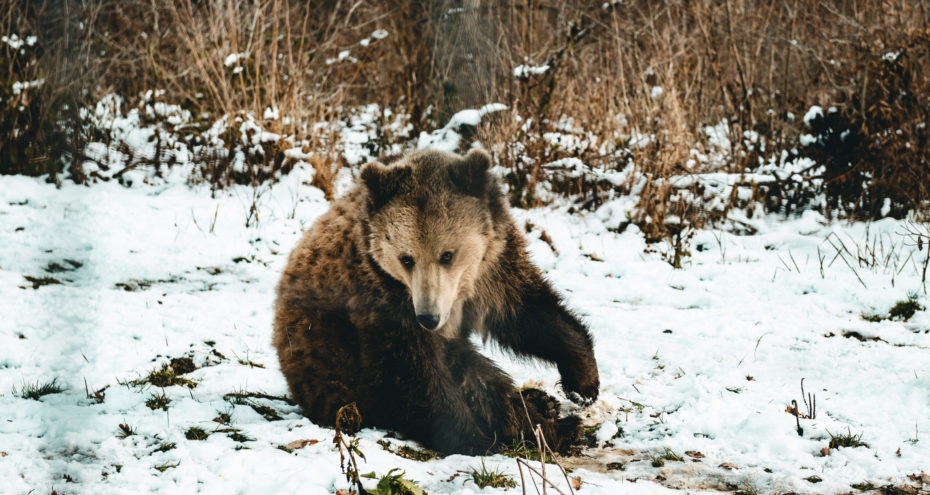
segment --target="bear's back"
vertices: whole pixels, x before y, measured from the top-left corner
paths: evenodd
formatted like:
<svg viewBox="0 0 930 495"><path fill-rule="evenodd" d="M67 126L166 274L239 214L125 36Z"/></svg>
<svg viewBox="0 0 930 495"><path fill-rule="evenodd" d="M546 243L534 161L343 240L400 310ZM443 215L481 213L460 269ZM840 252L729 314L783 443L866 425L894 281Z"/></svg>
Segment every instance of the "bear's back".
<svg viewBox="0 0 930 495"><path fill-rule="evenodd" d="M343 305L350 295L359 293L357 285L365 278L359 273L363 259L358 249L358 234L360 218L363 212L364 191L357 186L344 196L334 201L329 211L322 215L302 237L290 255L278 286L278 300L313 298L318 307L331 307Z"/></svg>

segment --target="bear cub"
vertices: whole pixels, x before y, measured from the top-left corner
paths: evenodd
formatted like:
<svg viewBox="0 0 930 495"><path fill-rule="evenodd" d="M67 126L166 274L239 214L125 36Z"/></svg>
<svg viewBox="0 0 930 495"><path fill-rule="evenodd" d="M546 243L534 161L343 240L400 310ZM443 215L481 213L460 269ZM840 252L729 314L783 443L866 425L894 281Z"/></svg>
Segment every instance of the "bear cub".
<svg viewBox="0 0 930 495"><path fill-rule="evenodd" d="M580 419L574 416L560 418L557 400L539 390L519 392L508 375L476 350L467 337L474 331L521 357L536 358L557 366L566 396L577 402L593 401L599 393L599 379L590 332L569 310L527 255L525 238L509 214L507 201L496 178L489 174L490 156L475 149L464 156L438 151L418 151L384 164L371 162L362 168L359 182L307 231L290 256L277 288L273 342L291 393L309 419L320 425L334 425L339 407L355 401L364 426L395 430L441 453L479 454L523 436L532 439L531 428L539 423L551 448L562 450L581 437Z"/></svg>

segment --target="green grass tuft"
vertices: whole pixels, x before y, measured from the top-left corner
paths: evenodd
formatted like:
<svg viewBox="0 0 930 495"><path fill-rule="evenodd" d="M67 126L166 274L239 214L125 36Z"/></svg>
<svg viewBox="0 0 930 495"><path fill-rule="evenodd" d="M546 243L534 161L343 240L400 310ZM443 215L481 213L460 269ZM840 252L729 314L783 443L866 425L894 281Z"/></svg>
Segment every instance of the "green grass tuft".
<svg viewBox="0 0 930 495"><path fill-rule="evenodd" d="M176 443L172 442L170 443L164 443L160 444L157 448L152 451L151 454L153 454L161 452L166 452L172 450L176 448Z"/></svg>
<svg viewBox="0 0 930 495"><path fill-rule="evenodd" d="M925 309L917 301L917 294L909 294L907 300L898 301L889 311L889 319L896 320L908 321L916 312Z"/></svg>
<svg viewBox="0 0 930 495"><path fill-rule="evenodd" d="M669 449L666 448L664 453L652 459L652 467L663 467L666 461L683 462L683 458L679 456Z"/></svg>
<svg viewBox="0 0 930 495"><path fill-rule="evenodd" d="M883 321L886 318L881 315L870 313L863 313L861 316L862 319L866 321L875 323Z"/></svg>
<svg viewBox="0 0 930 495"><path fill-rule="evenodd" d="M186 431L185 436L188 440L203 440L207 439L210 435L206 431L201 428L197 427L191 427Z"/></svg>
<svg viewBox="0 0 930 495"><path fill-rule="evenodd" d="M478 487L482 489L486 487L499 488L515 488L518 484L513 478L500 471L492 470L488 470L482 458L480 471L473 467L471 474L471 479Z"/></svg>
<svg viewBox="0 0 930 495"><path fill-rule="evenodd" d="M179 464L178 462L172 463L169 462L158 466L153 467L160 472L163 472L171 468L176 468Z"/></svg>
<svg viewBox="0 0 930 495"><path fill-rule="evenodd" d="M24 382L19 391L20 397L28 399L37 400L41 397L47 395L60 393L66 390L57 382L57 378L54 378L50 381L45 383L37 382L33 384L29 384Z"/></svg>
<svg viewBox="0 0 930 495"><path fill-rule="evenodd" d="M197 384L195 381L179 376L170 365L165 364L159 369L154 369L148 375L141 379L133 381L135 385L150 384L157 387L163 388L176 385L183 386L190 388L195 388Z"/></svg>
<svg viewBox="0 0 930 495"><path fill-rule="evenodd" d="M536 446L523 440L518 439L514 439L509 447L504 448L501 452L502 455L513 458L523 458L528 460L539 461L541 458L539 450Z"/></svg>
<svg viewBox="0 0 930 495"><path fill-rule="evenodd" d="M404 445L399 446L395 449L390 442L384 439L383 439L376 441L384 450L404 458L417 461L424 462L439 458L441 457L439 453L428 449L420 449Z"/></svg>
<svg viewBox="0 0 930 495"><path fill-rule="evenodd" d="M117 380L118 384L130 387L136 387L141 389L148 385L150 385L161 388L165 388L171 386L185 386L192 389L196 387L198 383L196 381L182 377L170 364L163 364L160 368L152 369L147 375L133 380L123 381Z"/></svg>
<svg viewBox="0 0 930 495"><path fill-rule="evenodd" d="M861 491L870 491L875 489L875 487L872 483L868 481L863 481L865 482L856 483L849 485L854 489Z"/></svg>
<svg viewBox="0 0 930 495"><path fill-rule="evenodd" d="M266 368L263 364L255 362L249 359L247 354L245 359L241 358L234 351L233 353L237 360L240 365L247 366L253 368Z"/></svg>
<svg viewBox="0 0 930 495"><path fill-rule="evenodd" d="M869 447L869 445L861 440L862 434L855 435L848 429L847 434L834 435L828 431L827 432L830 436L829 448L833 449L843 447L853 448L862 447Z"/></svg>
<svg viewBox="0 0 930 495"><path fill-rule="evenodd" d="M863 313L861 316L863 320L871 322L879 322L889 320L908 321L918 311L926 309L918 303L918 297L916 293L909 293L906 299L896 302L889 310L887 316L879 315L881 314Z"/></svg>
<svg viewBox="0 0 930 495"><path fill-rule="evenodd" d="M160 409L167 411L168 410L168 406L171 402L171 399L169 398L162 392L160 395L152 394L149 399L145 401L146 406L153 410Z"/></svg>
<svg viewBox="0 0 930 495"><path fill-rule="evenodd" d="M254 441L255 439L248 436L239 432L233 432L227 435L229 436L227 437L237 442L245 442Z"/></svg>

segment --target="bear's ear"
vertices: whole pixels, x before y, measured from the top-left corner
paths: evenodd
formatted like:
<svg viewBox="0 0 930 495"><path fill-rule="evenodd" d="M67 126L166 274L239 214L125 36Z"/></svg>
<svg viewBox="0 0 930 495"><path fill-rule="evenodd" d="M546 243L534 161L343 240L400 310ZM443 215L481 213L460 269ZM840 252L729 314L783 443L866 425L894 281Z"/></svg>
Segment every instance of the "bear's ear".
<svg viewBox="0 0 930 495"><path fill-rule="evenodd" d="M368 190L369 194L370 205L373 210L382 207L396 195L403 185L411 175L411 169L406 166L385 166L378 162L372 162L365 165L361 171L361 178Z"/></svg>
<svg viewBox="0 0 930 495"><path fill-rule="evenodd" d="M451 173L453 182L465 193L476 197L483 197L484 195L488 180L488 170L491 164L491 156L486 152L479 149L472 149L465 156L462 162L453 165Z"/></svg>

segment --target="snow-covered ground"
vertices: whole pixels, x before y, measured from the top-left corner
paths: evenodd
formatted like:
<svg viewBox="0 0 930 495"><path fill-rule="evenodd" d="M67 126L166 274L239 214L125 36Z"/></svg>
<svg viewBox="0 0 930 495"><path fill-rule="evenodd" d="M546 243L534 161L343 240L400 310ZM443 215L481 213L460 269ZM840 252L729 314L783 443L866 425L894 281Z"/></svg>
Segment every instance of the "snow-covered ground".
<svg viewBox="0 0 930 495"><path fill-rule="evenodd" d="M332 444L333 432L306 421L295 407L277 399L223 399L229 393L262 392L276 397L288 394L270 342L274 287L287 255L304 228L329 207L321 191L307 185L309 173L300 167L275 186L256 190L239 186L211 197L210 189L176 183L128 188L112 183L57 188L38 179L0 176L0 493L329 493L348 487ZM562 461L582 480L580 494L746 491L760 493L832 493L852 491L851 484L914 484L907 476L930 470L930 311L920 310L908 321L867 322L861 315L885 315L895 303L915 294L920 305L928 305L917 268L924 257L899 234L904 225L893 220L851 225L828 223L813 212L794 219L756 218L757 236L698 231L683 269L674 270L656 253L650 253L635 226L616 234L624 209L621 198L592 213L569 214L563 206L513 212L520 223L529 222L532 255L594 332L602 385L600 401L585 410L565 402L565 411L586 415L586 424L598 426L599 446ZM482 459L457 455L421 463L396 456L375 443L387 432L362 430L360 472L383 475L396 466L429 493L504 493L504 489L478 489L468 474ZM485 349L521 383L534 383L561 397L555 369L512 360L492 347ZM136 385L129 383L180 357L190 357L198 369L185 375L197 387ZM803 436L786 409L794 398L804 414L800 379L816 401L816 418L800 420ZM872 244L893 255L871 267L861 266L852 252ZM66 390L34 400L22 397L22 388L56 379ZM867 447L833 449L824 456L831 435L860 434ZM515 460L493 455L483 462L518 478ZM162 395L171 400L166 409L150 409L145 403ZM320 441L288 452L277 447L303 439ZM652 465L667 449L685 460ZM185 438L191 426L210 434L206 441ZM245 227L254 200L259 214ZM119 435L121 424L133 428L133 436ZM851 252L835 257L841 241ZM86 397L105 386L99 401ZM248 438L243 442L229 437L236 432Z"/></svg>

